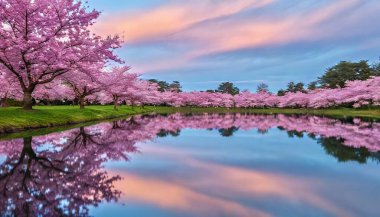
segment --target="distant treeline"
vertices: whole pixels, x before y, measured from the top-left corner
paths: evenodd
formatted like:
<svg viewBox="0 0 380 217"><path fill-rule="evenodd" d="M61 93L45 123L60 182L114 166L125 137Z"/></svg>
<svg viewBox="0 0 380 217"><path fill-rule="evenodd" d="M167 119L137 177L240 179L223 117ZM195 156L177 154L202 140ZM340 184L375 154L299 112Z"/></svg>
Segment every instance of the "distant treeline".
<svg viewBox="0 0 380 217"><path fill-rule="evenodd" d="M292 81L288 83L286 88L280 89L277 93L278 96L283 96L287 93L290 92L294 93L299 92L305 92L308 90L314 90L318 88L338 88L344 87L347 81L362 80L366 80L373 76L380 76L380 61L373 64L369 64L368 60L361 60L357 62L347 61L342 61L326 70L323 75L316 80L306 85L305 83L301 82L296 82ZM179 81L173 81L171 84L165 81L161 81L156 79L150 79L149 82L157 83L159 87L159 91L163 92L167 91L182 92L182 87ZM231 82L222 82L216 90L210 89L206 90L206 92L211 92L228 93L232 95L240 94L240 89ZM269 93L269 86L265 83L260 83L257 87L256 91L259 92L264 91Z"/></svg>

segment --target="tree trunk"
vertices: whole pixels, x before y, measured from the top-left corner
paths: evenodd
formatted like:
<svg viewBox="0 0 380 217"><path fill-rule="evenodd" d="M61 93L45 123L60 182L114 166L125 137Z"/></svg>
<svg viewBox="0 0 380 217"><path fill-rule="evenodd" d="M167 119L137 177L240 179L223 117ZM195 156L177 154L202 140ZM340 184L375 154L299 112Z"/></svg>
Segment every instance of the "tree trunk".
<svg viewBox="0 0 380 217"><path fill-rule="evenodd" d="M79 99L80 109L84 109L85 107L85 102L84 97L80 97Z"/></svg>
<svg viewBox="0 0 380 217"><path fill-rule="evenodd" d="M118 110L118 97L115 96L113 97L114 101L114 110Z"/></svg>
<svg viewBox="0 0 380 217"><path fill-rule="evenodd" d="M22 152L26 154L31 158L36 158L36 156L37 156L32 147L32 137L30 136L31 137L27 137L23 138L23 142L24 144Z"/></svg>
<svg viewBox="0 0 380 217"><path fill-rule="evenodd" d="M32 110L33 102L32 96L32 92L26 91L24 92L23 101L23 109L26 110Z"/></svg>

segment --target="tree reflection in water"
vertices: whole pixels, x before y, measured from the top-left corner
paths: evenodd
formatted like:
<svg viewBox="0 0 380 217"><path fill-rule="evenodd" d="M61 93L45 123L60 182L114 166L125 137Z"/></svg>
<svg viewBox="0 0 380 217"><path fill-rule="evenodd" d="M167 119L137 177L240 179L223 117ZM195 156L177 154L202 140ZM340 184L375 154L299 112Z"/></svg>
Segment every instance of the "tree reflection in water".
<svg viewBox="0 0 380 217"><path fill-rule="evenodd" d="M226 137L234 136L239 130L246 130L257 129L258 133L265 134L273 127L287 132L289 137L302 137L307 136L317 141L329 155L336 157L340 162L351 161L366 163L369 159L380 162L380 124L365 122L355 119L347 123L343 121L321 117L309 116L264 115L226 114L222 115L216 114L192 115L173 114L162 116L158 115L136 116L128 119L95 125L42 136L28 137L0 142L0 153L6 156L5 160L0 166L0 208L2 214L14 216L84 216L88 215L88 206L96 206L103 201L117 201L120 195L119 191L114 188L114 182L121 178L116 175L110 176L103 168L103 164L110 160L119 160L128 161L128 153L137 152L136 143L160 137L171 136L179 136L182 129L188 128L197 129L218 130L220 135Z"/></svg>
<svg viewBox="0 0 380 217"><path fill-rule="evenodd" d="M117 176L109 176L106 171L102 170L102 163L112 159L121 159L128 160L126 153L135 152L134 142L125 140L123 142L115 138L117 129L112 128L110 124L103 124L92 127L75 129L66 132L37 137L29 137L1 142L1 153L6 154L8 158L0 165L0 186L1 190L0 207L2 214L12 216L88 216L88 206L95 206L102 201L117 201L120 195L119 191L114 188L113 183L121 178Z"/></svg>
<svg viewBox="0 0 380 217"><path fill-rule="evenodd" d="M333 138L335 137L326 138L320 137L322 138L318 138L318 143L322 145L322 146L326 152L328 154L335 157L339 162L356 161L362 164L365 164L368 160L372 160L378 162L380 162L380 153L379 151L375 152L370 152L367 148L363 147L359 148L355 148L344 145L344 141L343 139Z"/></svg>

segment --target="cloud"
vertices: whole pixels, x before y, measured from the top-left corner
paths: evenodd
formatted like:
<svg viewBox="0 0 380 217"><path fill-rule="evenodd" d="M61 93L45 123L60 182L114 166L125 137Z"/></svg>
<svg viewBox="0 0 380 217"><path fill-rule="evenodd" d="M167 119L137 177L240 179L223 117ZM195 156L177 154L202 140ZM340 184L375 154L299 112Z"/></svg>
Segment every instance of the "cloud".
<svg viewBox="0 0 380 217"><path fill-rule="evenodd" d="M94 26L92 30L101 35L120 34L124 35L125 45L120 54L132 68L136 72L172 80L186 81L177 77L180 72L184 78L190 78L185 74L190 73L199 78L190 81L199 81L216 80L215 76L219 76L217 80L268 80L264 77L269 74L290 74L284 84L290 80L301 79L307 82L318 77L327 67L341 60L355 60L359 58L369 59L374 58L380 44L377 36L380 32L380 24L374 21L379 19L380 2L376 0L312 0L308 1L252 0L196 0L192 1L182 0L168 0L139 8L135 6L128 10L106 11ZM314 67L310 77L310 66ZM170 75L177 78L170 78L164 74Z"/></svg>
<svg viewBox="0 0 380 217"><path fill-rule="evenodd" d="M334 38L340 34L341 27L337 23L336 30L328 28L327 23L336 17L343 17L344 13L350 12L362 3L362 0L340 0L315 8L310 8L306 11L294 11L281 17L271 15L264 17L255 17L254 15L243 19L232 19L224 20L214 23L209 23L189 29L176 36L179 41L182 38L192 38L193 44L197 44L197 49L193 49L190 55L192 57L197 57L217 53L230 52L234 50L260 48L267 46L280 46L291 43L298 42L312 42L326 38ZM346 34L354 34L356 31L347 31ZM349 19L348 15L343 19ZM366 15L363 13L361 17Z"/></svg>

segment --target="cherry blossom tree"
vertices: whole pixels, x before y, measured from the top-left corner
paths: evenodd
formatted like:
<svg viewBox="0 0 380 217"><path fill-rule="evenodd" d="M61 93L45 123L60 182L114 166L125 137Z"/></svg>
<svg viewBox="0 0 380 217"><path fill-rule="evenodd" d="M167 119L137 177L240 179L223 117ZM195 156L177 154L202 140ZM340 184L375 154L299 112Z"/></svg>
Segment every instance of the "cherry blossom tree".
<svg viewBox="0 0 380 217"><path fill-rule="evenodd" d="M133 84L127 87L127 89L126 93L122 98L127 104L132 106L133 107L135 105L139 105L143 106L146 104L161 104L166 101L165 100L165 93L168 93L166 92L160 92L158 88L159 88L157 84L147 81L140 79L135 79Z"/></svg>
<svg viewBox="0 0 380 217"><path fill-rule="evenodd" d="M88 67L92 69L91 73L83 73L75 71L71 71L61 76L60 79L64 85L68 86L71 91L71 95L77 99L80 106L80 109L84 109L86 100L96 100L95 94L105 90L105 87L102 81L106 75L102 70L102 67L95 67L99 64L94 65L96 66Z"/></svg>
<svg viewBox="0 0 380 217"><path fill-rule="evenodd" d="M111 71L104 73L103 78L100 82L102 83L105 89L106 94L102 97L107 97L112 100L114 105L114 109L117 110L121 100L129 95L134 91L137 91L136 88L138 78L138 74L127 73L131 67L127 66L124 66L122 67L113 67ZM103 99L103 101L107 101L107 99Z"/></svg>
<svg viewBox="0 0 380 217"><path fill-rule="evenodd" d="M49 83L69 72L76 76L86 70L88 65L96 63L104 63L109 60L120 62L122 61L112 53L114 49L120 47L120 41L118 37L108 37L104 39L89 32L89 28L99 16L99 12L94 10L90 11L85 7L81 1L71 0L2 0L0 3L0 71L6 72L7 77L11 77L17 80L23 93L23 108L27 110L32 109L32 96L37 86Z"/></svg>

